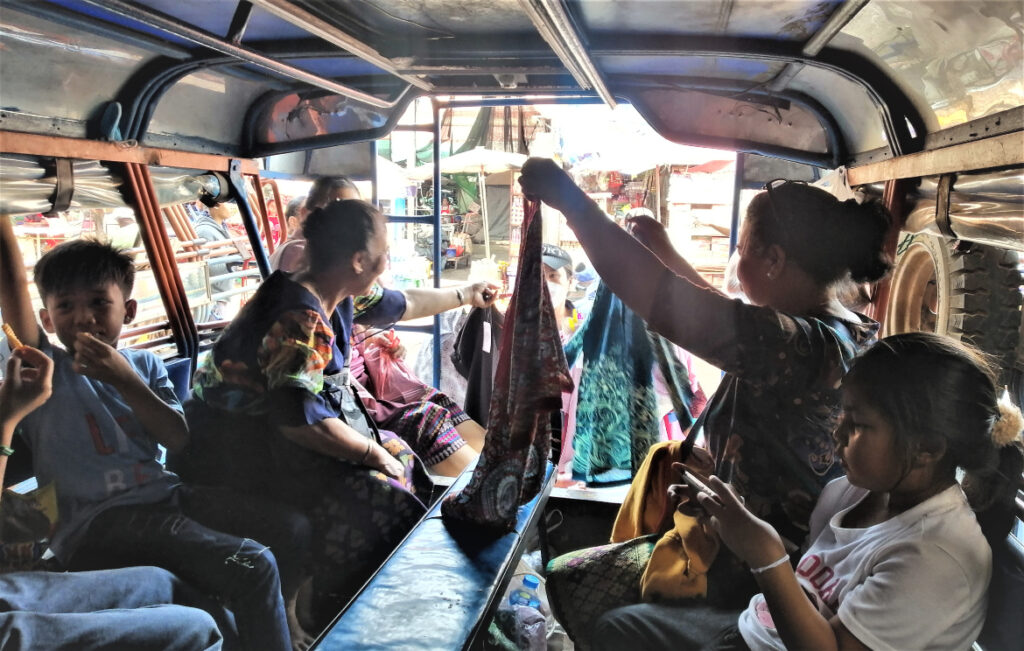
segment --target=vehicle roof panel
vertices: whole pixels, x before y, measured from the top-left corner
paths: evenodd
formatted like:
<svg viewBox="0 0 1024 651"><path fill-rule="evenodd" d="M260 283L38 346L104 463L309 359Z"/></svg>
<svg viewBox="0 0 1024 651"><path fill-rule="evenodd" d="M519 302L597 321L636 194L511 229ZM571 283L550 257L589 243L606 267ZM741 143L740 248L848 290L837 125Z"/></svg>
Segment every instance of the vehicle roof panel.
<svg viewBox="0 0 1024 651"><path fill-rule="evenodd" d="M259 128L246 118L260 111L254 99L282 89L312 100L327 93L352 95L354 105L374 106L375 124L413 94L519 96L542 93L588 93L610 99L615 94L643 105L640 90L657 89L656 98L670 106L702 106L681 131L669 132L675 123L663 118L656 127L672 140L711 138L776 148L785 130L762 130L755 116L733 110L729 121L716 120L706 108L731 97L736 102L796 111L806 123L791 149L813 157L838 155L846 162L884 145L892 156L921 149L927 134L1024 104L1021 37L1024 32L1021 4L1018 0L785 0L773 3L762 0L501 0L467 3L461 0L255 0L240 44L224 38L234 21L239 0L4 0L3 23L22 13L53 22L44 32L125 42L145 48L132 70L111 67L113 74L80 94L79 109L60 108L60 87L34 89L36 107L70 119L82 119L117 97L135 103L133 131L145 136L145 119L165 95L168 83L193 83L188 74L213 66L252 83L254 92L231 98L207 83L206 95L192 97L204 111L219 111L254 133L225 134L225 147L256 146L248 155L261 155ZM75 71L74 55L53 38L46 59L56 72ZM334 122L312 139L299 139L303 147L346 139L346 122ZM6 88L33 83L29 75L19 83L15 66L3 66ZM150 88L143 77L152 74L171 81ZM0 35L5 42L19 38L8 31ZM697 91L720 99L693 99ZM646 113L662 115L648 104Z"/></svg>
<svg viewBox="0 0 1024 651"><path fill-rule="evenodd" d="M743 0L692 0L681 2L668 2L664 0L636 0L629 2L575 2L570 5L578 12L586 29L593 31L676 34L681 35L704 34L739 37L777 38L790 41L804 41L818 31L842 0L786 0L774 2Z"/></svg>
<svg viewBox="0 0 1024 651"><path fill-rule="evenodd" d="M932 129L947 128L1021 105L1024 100L1024 77L1021 36L1024 32L1024 4L1013 0L997 0L989 2L949 2L945 0L888 0L871 2L842 31L842 37L835 44L849 49L870 52L891 75L905 85L912 96L920 98L922 105L930 110L925 116Z"/></svg>
<svg viewBox="0 0 1024 651"><path fill-rule="evenodd" d="M602 71L607 74L624 74L645 75L650 74L735 80L743 80L755 84L769 81L782 70L785 64L781 62L711 56L682 56L644 57L640 58L624 56L601 56L597 60Z"/></svg>

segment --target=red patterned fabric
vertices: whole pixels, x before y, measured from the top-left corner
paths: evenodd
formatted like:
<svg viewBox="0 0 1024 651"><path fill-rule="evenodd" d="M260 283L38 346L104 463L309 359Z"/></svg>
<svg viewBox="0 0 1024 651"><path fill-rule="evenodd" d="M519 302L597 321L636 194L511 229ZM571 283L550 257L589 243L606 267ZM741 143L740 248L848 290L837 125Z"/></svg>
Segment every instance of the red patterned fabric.
<svg viewBox="0 0 1024 651"><path fill-rule="evenodd" d="M445 519L481 524L501 531L510 531L514 527L518 507L533 498L539 491L551 445L551 412L561 410L561 392L571 390L573 385L566 362L552 305L542 273L541 252L542 223L538 205L531 202L526 205L520 260L515 290L506 314L489 412L487 437L473 476L465 489L447 498L441 508Z"/></svg>

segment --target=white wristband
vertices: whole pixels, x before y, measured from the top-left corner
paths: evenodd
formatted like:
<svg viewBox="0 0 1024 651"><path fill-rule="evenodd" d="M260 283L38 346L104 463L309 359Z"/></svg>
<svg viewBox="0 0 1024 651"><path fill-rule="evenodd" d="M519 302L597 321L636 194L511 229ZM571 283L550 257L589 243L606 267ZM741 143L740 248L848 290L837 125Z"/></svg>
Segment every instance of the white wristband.
<svg viewBox="0 0 1024 651"><path fill-rule="evenodd" d="M784 554L781 558L765 566L750 569L751 573L757 575L761 574L790 561L790 558L788 554Z"/></svg>

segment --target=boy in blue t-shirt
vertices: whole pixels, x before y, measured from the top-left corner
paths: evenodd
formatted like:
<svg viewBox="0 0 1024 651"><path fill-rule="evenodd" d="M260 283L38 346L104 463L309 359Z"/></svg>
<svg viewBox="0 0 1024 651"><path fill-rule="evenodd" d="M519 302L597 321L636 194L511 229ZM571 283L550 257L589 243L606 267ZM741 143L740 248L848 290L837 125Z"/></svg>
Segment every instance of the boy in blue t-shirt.
<svg viewBox="0 0 1024 651"><path fill-rule="evenodd" d="M24 571L0 574L0 647L7 651L67 648L160 649L167 651L219 651L222 647L222 633L215 620L202 607L222 615L220 608L192 595L192 590L170 572L156 567L135 567L86 572ZM15 430L25 416L45 403L51 395L53 362L41 351L22 345L7 360L4 378L0 383L0 485L4 478Z"/></svg>
<svg viewBox="0 0 1024 651"><path fill-rule="evenodd" d="M41 486L53 482L57 491L59 519L50 547L59 561L70 569L95 569L133 565L155 565L170 570L198 588L225 600L234 613L243 645L249 649L287 649L291 647L275 557L266 546L216 530L243 529L252 522L239 521L239 510L216 491L188 488L157 461L158 443L172 451L182 450L190 439L186 424L162 362L149 351L115 349L122 327L133 319L138 304L130 296L134 279L133 259L107 244L85 239L63 243L40 258L35 267L35 281L44 305L39 314L44 330L56 334L65 349L54 347L34 321L22 260L8 216L0 217L0 311L26 345L39 348L54 360L53 396L21 422L20 433L32 450L34 471ZM297 523L278 519L290 529Z"/></svg>

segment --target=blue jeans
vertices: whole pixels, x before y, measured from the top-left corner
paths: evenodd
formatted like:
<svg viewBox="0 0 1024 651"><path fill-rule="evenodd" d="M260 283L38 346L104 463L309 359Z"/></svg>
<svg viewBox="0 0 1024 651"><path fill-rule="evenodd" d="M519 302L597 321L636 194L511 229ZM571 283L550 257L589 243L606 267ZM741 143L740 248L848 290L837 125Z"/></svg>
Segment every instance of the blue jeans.
<svg viewBox="0 0 1024 651"><path fill-rule="evenodd" d="M104 511L93 520L82 544L69 562L72 569L92 569L141 565L155 565L169 570L198 590L218 597L233 612L242 646L249 651L289 651L291 646L276 558L269 548L251 539L222 532L253 528L251 516L245 509L235 509L235 503L223 498L227 493L219 489L195 489L181 486L174 498L157 504L117 506ZM268 521L278 522L268 507ZM281 520L281 527L288 528L288 520Z"/></svg>
<svg viewBox="0 0 1024 651"><path fill-rule="evenodd" d="M191 590L169 572L153 567L136 567L123 569L76 573L24 572L0 575L0 648L12 651L72 649L160 651L216 651L222 648L222 637L214 620L207 612L187 605L199 605L190 597Z"/></svg>

